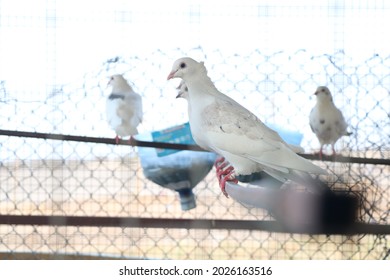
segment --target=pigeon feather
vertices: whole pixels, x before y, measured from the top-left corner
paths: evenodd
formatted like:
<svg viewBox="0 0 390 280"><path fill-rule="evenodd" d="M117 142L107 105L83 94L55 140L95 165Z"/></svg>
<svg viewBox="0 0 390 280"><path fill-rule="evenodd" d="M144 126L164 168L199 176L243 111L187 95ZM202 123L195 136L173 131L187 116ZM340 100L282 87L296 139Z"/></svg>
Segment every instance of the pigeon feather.
<svg viewBox="0 0 390 280"><path fill-rule="evenodd" d="M142 121L143 116L142 105L142 99L140 95L135 92L122 75L113 75L108 84L112 86L112 92L108 97L106 103L106 108L107 120L111 128L115 131L117 135L122 137L131 136L138 134L138 126Z"/></svg>
<svg viewBox="0 0 390 280"><path fill-rule="evenodd" d="M196 143L205 149L213 151L224 157L234 167L236 175L247 175L255 172L264 171L279 180L284 181L289 179L302 182L309 173L318 174L328 174L325 170L296 154L282 138L273 130L269 128L251 112L229 97L220 92L215 86L207 75L207 71L203 63L187 57L176 60L167 79L182 78L188 88L189 120L192 134Z"/></svg>
<svg viewBox="0 0 390 280"><path fill-rule="evenodd" d="M321 86L317 88L315 93L317 100L316 104L311 111L309 117L309 122L311 129L316 136L320 143L321 147L320 153L322 154L322 149L324 145L328 144L332 145L333 152L335 153L334 148L335 143L343 136L349 136L353 133L348 132L347 129L348 126L341 111L335 106L330 90L326 86Z"/></svg>

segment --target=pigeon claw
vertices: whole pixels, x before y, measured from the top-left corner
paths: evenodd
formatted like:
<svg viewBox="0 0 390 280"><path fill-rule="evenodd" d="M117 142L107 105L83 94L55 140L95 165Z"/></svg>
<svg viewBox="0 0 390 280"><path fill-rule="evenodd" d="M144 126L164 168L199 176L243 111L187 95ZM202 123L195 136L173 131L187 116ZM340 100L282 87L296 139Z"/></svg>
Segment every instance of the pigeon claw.
<svg viewBox="0 0 390 280"><path fill-rule="evenodd" d="M226 163L225 159L224 157L220 157L215 161L214 165L217 170L218 171L224 163Z"/></svg>
<svg viewBox="0 0 390 280"><path fill-rule="evenodd" d="M225 159L224 157L220 157L215 161L214 166L216 169L216 173L219 181L221 179L221 175L223 175L225 171L225 169L228 165L229 164Z"/></svg>
<svg viewBox="0 0 390 280"><path fill-rule="evenodd" d="M238 181L234 176L234 169L231 165L230 167L225 170L229 170L229 172L225 175L221 175L221 177L219 177L219 184L222 192L227 198L229 197L228 194L225 189L226 187L226 182L233 182L237 184L238 182Z"/></svg>
<svg viewBox="0 0 390 280"><path fill-rule="evenodd" d="M225 161L226 162L224 162L221 164L217 166L216 167L216 172L219 177L221 176L218 174L223 174L225 172L225 168L229 165L229 163Z"/></svg>
<svg viewBox="0 0 390 280"><path fill-rule="evenodd" d="M115 142L118 146L120 138L119 137L117 134L115 138Z"/></svg>
<svg viewBox="0 0 390 280"><path fill-rule="evenodd" d="M219 182L219 185L223 194L227 197L229 197L226 191L225 192L226 182L233 182L237 184L238 182L234 175L234 167L230 165L229 167L229 161L226 161L224 157L219 157L215 162L214 167L215 165L217 177Z"/></svg>
<svg viewBox="0 0 390 280"><path fill-rule="evenodd" d="M238 183L238 181L234 176L234 167L232 166L225 168L228 164L229 163L223 162L221 166L218 167L219 170L217 170L217 176L222 193L227 197L228 197L228 195L225 189L226 185L226 182L231 182Z"/></svg>

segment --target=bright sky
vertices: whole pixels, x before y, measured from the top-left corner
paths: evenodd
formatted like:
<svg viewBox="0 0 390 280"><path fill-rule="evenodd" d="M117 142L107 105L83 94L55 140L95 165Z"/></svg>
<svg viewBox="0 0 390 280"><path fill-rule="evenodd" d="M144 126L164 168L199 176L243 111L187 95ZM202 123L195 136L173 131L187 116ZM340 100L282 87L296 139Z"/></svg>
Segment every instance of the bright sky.
<svg viewBox="0 0 390 280"><path fill-rule="evenodd" d="M272 51L306 49L316 54L331 53L336 49L343 48L345 52L356 56L383 52L387 53L388 26L390 26L390 3L385 1L291 1L256 1L252 0L228 1L142 1L108 0L104 1L88 0L53 1L1 0L0 5L0 79L7 81L9 86L19 91L36 92L35 88L44 92L46 84L68 82L95 68L108 58L119 55L126 56L144 53L160 49L168 51L175 48L185 49L200 46L204 49L220 49L225 52L232 51L243 53L256 49ZM18 83L21 75L25 83Z"/></svg>

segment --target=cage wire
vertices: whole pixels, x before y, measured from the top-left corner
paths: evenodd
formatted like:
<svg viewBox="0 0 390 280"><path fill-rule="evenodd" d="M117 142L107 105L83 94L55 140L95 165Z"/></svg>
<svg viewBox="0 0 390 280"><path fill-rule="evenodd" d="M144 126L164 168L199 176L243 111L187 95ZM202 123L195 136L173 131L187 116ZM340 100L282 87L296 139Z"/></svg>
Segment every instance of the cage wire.
<svg viewBox="0 0 390 280"><path fill-rule="evenodd" d="M1 135L1 214L130 217L269 220L274 219L263 209L246 207L231 199L222 197L213 169L195 189L197 207L189 211L182 211L176 194L153 183L145 177L137 155L137 147L12 137ZM206 53L199 47L185 52L196 54L207 61L206 66L217 87L253 111L264 121L281 124L304 134L303 148L310 153L317 152L319 145L308 125L308 111L314 104L312 96L318 84L327 84L333 93L336 105L344 112L353 135L341 139L336 147L342 155L385 159L389 157L389 100L388 78L390 57L383 58L375 55L357 64L340 64L352 61L343 51L314 57L304 50L288 53L282 51L269 54L256 50L245 55L241 54L224 55L218 50ZM327 259L375 259L388 258L389 241L387 236L380 235L332 236L320 235L316 236L236 230L232 229L220 230L84 227L1 225L1 252L26 253L70 254L74 254L80 258L86 255L132 258L212 258ZM186 104L175 99L177 83L164 82L164 65L153 65L154 57L179 57L184 55L184 51L175 48L170 55L158 49L147 57L118 57L107 59L96 72L87 73L79 84L63 85L59 91L50 94L44 102L24 102L15 98L3 99L1 121L3 128L12 130L106 137L115 137L106 122L104 104L109 90L106 85L109 76L115 73L122 73L142 96L145 105L143 131L152 131L187 121ZM389 166L315 161L331 172L328 178L332 188L359 192L364 201L358 220L367 223L389 224ZM288 111L280 104L288 104ZM174 109L175 114L167 114Z"/></svg>
<svg viewBox="0 0 390 280"><path fill-rule="evenodd" d="M67 135L114 138L115 134L107 124L105 113L105 101L110 91L107 87L108 77L113 74L121 73L143 98L144 120L139 129L142 134L188 122L186 100L176 99L178 81L165 81L174 60L185 55L204 62L210 77L220 91L228 95L256 114L264 122L300 132L304 136L301 145L308 154L318 152L319 143L310 129L308 115L315 102L313 95L318 85L327 85L331 91L336 106L341 109L353 134L338 141L336 147L339 154L346 156L389 160L390 154L390 56L372 52L368 55L358 57L344 49L344 31L348 23L343 20L347 14L365 15L365 7L346 3L342 5L336 1L324 6L283 6L255 3L256 9L244 5L245 11L241 16L250 18L254 12L264 26L272 27L268 21L283 15L298 20L297 15L307 9L321 15L323 10L334 19L334 51L316 55L305 48L277 49L260 46L238 52L216 47L157 48L134 55L117 55L105 57L96 68L67 83L58 83L60 72L57 54L63 51L60 39L55 32L66 32L66 20L77 22L84 30L96 25L109 34L104 24L115 22L118 34L125 35L126 26L140 22L145 15L139 8L131 10L124 1L109 2L117 8L113 13L101 13L93 8L87 19L68 18L66 7L57 1L44 1L21 10L17 17L1 16L0 37L8 38L5 30L16 26L31 31L45 26L46 71L50 80L36 91L23 91L7 79L0 76L0 130ZM0 215L70 216L192 219L218 219L252 221L273 221L273 217L265 210L242 205L232 199L227 199L221 194L214 169L194 188L196 208L185 212L181 209L177 193L157 185L146 178L139 160L137 147L36 138L16 137L3 133L0 137ZM234 229L212 229L86 226L30 225L13 225L1 224L0 229L0 259L45 258L218 259L390 259L390 241L388 235L378 234L333 235L319 234L315 235ZM327 179L332 189L341 189L358 193L363 203L357 219L363 223L390 224L390 166L385 164L347 163L314 160L316 164L330 171ZM195 27L205 20L204 15L220 16L217 7L190 5L189 10L179 15ZM29 9L34 10L44 7L36 22L29 15ZM386 15L381 4L376 3L377 18L382 19ZM42 34L30 32L31 45L35 45ZM152 14L153 18L144 19L156 22L165 18L157 13ZM9 7L0 0L0 16ZM229 17L240 10L234 4L229 11ZM22 54L13 60L22 61L32 53ZM42 62L38 61L26 68L31 71ZM0 58L4 61L15 64L11 58ZM26 86L34 82L27 79Z"/></svg>

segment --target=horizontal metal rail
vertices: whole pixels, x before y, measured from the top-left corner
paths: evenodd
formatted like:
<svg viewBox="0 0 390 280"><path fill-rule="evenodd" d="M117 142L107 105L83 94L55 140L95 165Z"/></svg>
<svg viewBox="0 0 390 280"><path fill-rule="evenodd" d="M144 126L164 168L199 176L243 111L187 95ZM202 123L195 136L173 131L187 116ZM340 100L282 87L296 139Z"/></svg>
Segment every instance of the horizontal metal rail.
<svg viewBox="0 0 390 280"><path fill-rule="evenodd" d="M56 134L41 133L37 132L18 131L4 130L0 130L0 135L9 136L43 139L54 140L68 141L83 142L99 144L123 145L132 146L146 147L166 149L187 150L202 151L206 151L199 146L193 145L189 145L169 143L142 141L136 139L132 137L130 140L131 141L119 139L117 144L115 138L106 138L83 136Z"/></svg>
<svg viewBox="0 0 390 280"><path fill-rule="evenodd" d="M390 234L390 225L354 223L344 226L337 225L321 226L314 226L291 230L287 228L275 221L236 220L210 219L182 219L160 218L113 217L85 216L60 216L56 215L52 216L24 215L0 215L0 224L7 225L24 225L47 226L62 226L95 227L150 228L198 229L219 230L254 230L283 233L316 234L329 234L348 235L367 234L386 235Z"/></svg>
<svg viewBox="0 0 390 280"><path fill-rule="evenodd" d="M115 139L113 138L106 138L82 136L55 134L23 131L1 130L0 128L0 135L18 137L33 138L53 140L70 141L117 145ZM199 151L206 151L197 145L190 145L158 142L142 141L132 138L128 141L120 139L118 145L137 146L164 149L186 150ZM334 157L324 155L322 159L324 161L347 163L369 164L380 165L390 165L390 159L371 158L351 157L346 157L338 155ZM319 160L318 155L314 154L298 154L301 156L310 160Z"/></svg>

